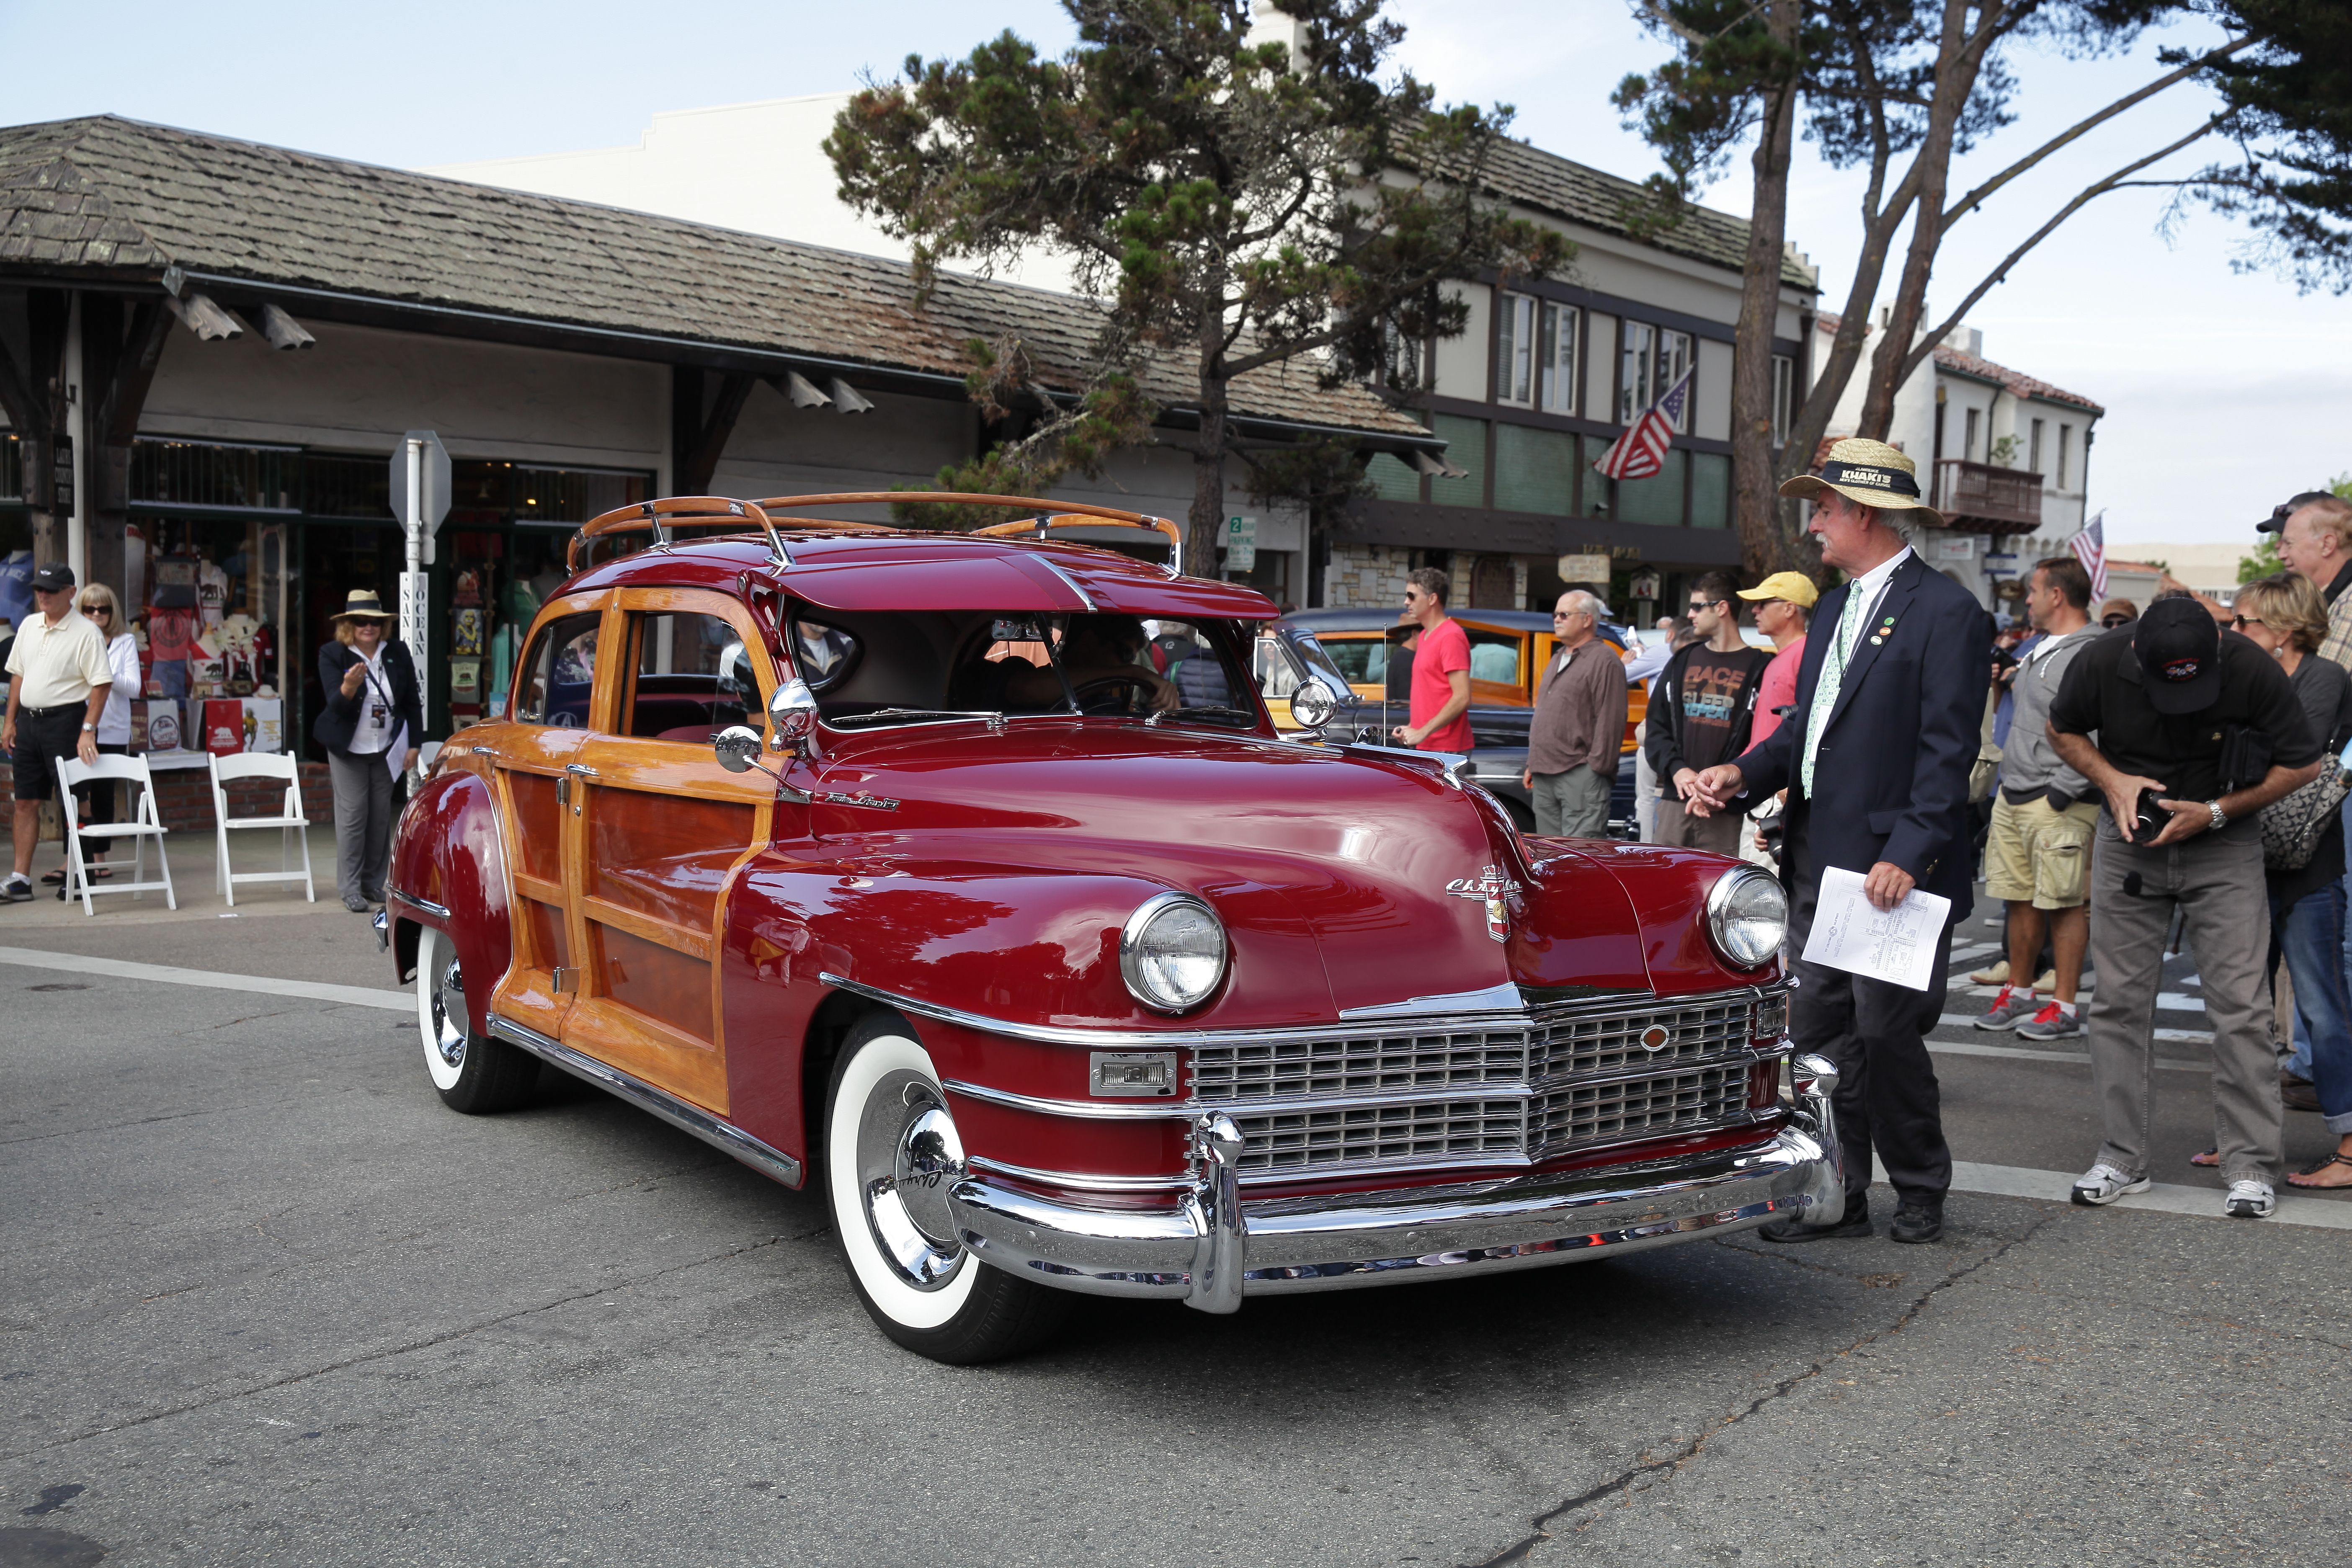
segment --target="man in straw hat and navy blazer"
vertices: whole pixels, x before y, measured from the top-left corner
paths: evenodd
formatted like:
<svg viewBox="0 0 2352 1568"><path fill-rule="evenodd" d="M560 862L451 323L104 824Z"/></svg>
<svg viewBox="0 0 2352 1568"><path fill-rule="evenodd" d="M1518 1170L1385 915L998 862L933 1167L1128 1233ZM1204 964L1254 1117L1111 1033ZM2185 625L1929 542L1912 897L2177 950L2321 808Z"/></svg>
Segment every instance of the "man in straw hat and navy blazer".
<svg viewBox="0 0 2352 1568"><path fill-rule="evenodd" d="M352 590L345 609L333 618L334 638L320 647L318 668L325 699L311 734L328 751L338 845L338 889L346 909L363 913L383 897L393 824L394 784L398 774L414 764L424 735L421 692L414 662L404 646L390 637L392 616L373 590Z"/></svg>
<svg viewBox="0 0 2352 1568"><path fill-rule="evenodd" d="M1801 954L1813 921L1822 869L1834 867L1862 874L1872 903L1891 910L1916 889L1951 900L1949 921L1964 919L1970 906L1972 843L1968 801L1990 671L1990 619L1967 592L1917 559L1895 522L1942 524L1922 500L1911 459L1877 440L1839 440L1818 473L1788 479L1780 493L1811 500L1809 531L1847 582L1821 598L1797 679L1795 711L1763 742L1699 776L1705 810L1740 810L1788 788L1783 878L1790 896L1790 952ZM1844 1214L1775 1221L1759 1234L1780 1243L1873 1234L1867 1201L1874 1150L1898 1197L1890 1239L1918 1244L1937 1239L1952 1164L1940 1123L1938 1082L1924 1042L1945 1004L1948 940L1938 939L1928 986L1922 992L1798 960L1790 1029L1800 1049L1824 1054L1840 1070L1833 1102L1847 1186Z"/></svg>

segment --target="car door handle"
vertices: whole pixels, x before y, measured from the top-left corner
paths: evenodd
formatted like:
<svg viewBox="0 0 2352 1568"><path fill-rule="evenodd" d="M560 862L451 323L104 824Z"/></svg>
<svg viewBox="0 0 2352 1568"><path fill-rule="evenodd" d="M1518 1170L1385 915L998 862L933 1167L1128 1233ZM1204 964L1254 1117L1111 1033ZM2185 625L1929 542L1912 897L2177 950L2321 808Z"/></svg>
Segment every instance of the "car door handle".
<svg viewBox="0 0 2352 1568"><path fill-rule="evenodd" d="M594 778L598 776L597 770L591 766L573 763L565 765L565 773L585 778Z"/></svg>

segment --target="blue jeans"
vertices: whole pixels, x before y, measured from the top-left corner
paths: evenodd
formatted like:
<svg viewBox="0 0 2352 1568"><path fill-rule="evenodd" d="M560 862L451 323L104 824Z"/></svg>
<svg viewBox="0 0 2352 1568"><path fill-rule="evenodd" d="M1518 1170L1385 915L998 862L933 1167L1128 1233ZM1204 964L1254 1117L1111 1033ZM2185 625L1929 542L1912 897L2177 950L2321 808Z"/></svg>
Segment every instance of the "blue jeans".
<svg viewBox="0 0 2352 1568"><path fill-rule="evenodd" d="M2347 984L2344 963L2347 898L2341 879L2319 888L2284 910L2274 900L2271 908L2273 929L2293 982L2298 1047L2308 1052L2308 1065L2297 1076L2309 1076L2317 1088L2327 1129L2338 1136L2352 1132L2352 984Z"/></svg>

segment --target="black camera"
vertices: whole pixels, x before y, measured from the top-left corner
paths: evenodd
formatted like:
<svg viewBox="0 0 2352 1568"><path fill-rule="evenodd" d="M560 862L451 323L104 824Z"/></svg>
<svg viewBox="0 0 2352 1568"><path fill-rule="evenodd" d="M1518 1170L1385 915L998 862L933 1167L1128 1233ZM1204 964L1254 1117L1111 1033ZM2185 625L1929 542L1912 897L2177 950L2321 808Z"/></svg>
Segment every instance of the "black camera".
<svg viewBox="0 0 2352 1568"><path fill-rule="evenodd" d="M2140 792L2135 809L2135 816L2126 836L2132 843L2142 845L2152 844L2160 834L2170 817L2170 813L2158 804L2159 795L2156 789L2147 788Z"/></svg>

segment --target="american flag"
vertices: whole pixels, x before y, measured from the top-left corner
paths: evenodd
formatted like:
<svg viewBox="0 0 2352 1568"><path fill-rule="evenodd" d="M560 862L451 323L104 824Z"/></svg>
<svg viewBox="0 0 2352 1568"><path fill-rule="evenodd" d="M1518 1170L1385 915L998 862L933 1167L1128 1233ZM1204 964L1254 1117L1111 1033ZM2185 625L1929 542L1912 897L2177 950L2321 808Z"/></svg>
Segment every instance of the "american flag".
<svg viewBox="0 0 2352 1568"><path fill-rule="evenodd" d="M1593 465L1597 471L1617 480L1635 480L1652 478L1660 473L1675 428L1682 422L1692 374L1688 372L1613 443Z"/></svg>
<svg viewBox="0 0 2352 1568"><path fill-rule="evenodd" d="M2105 600L2107 594L2106 574L2103 537L2104 510L2094 516L2070 542L2071 551L2090 575L2094 601Z"/></svg>

